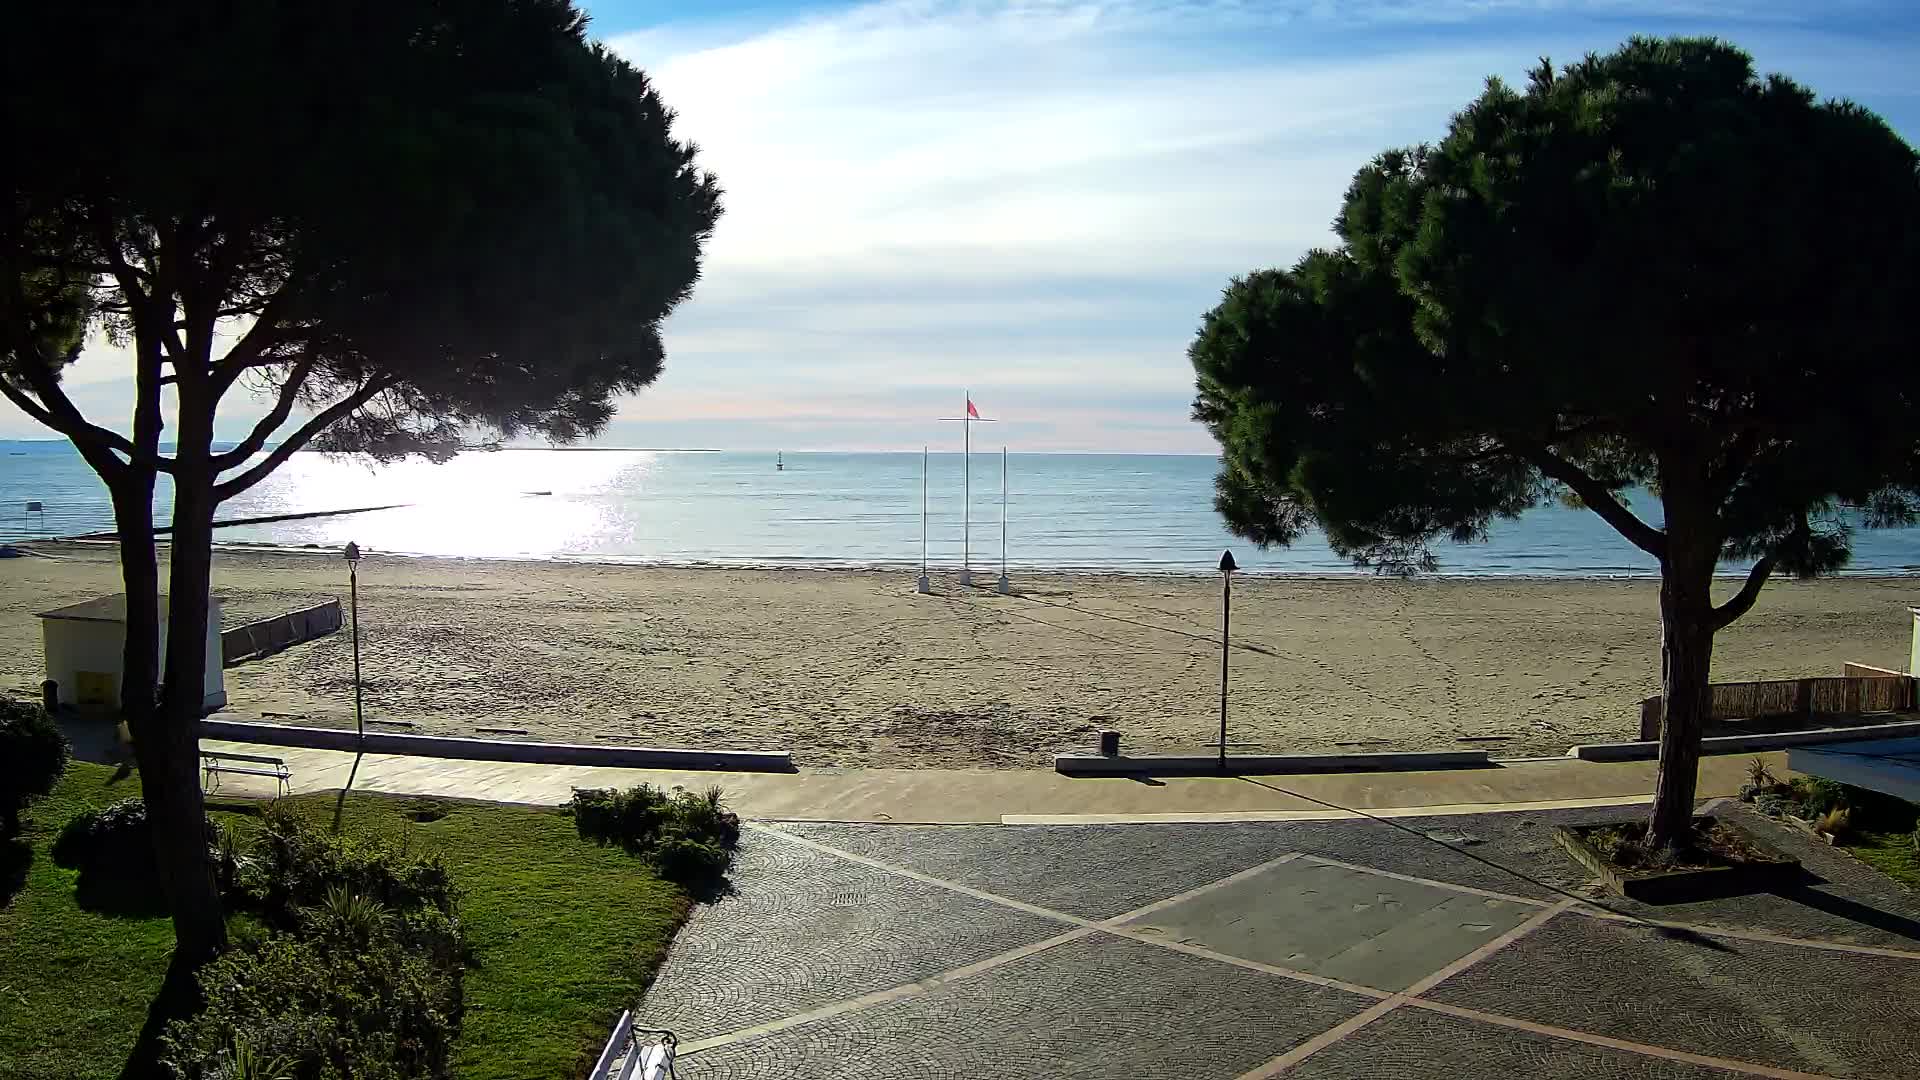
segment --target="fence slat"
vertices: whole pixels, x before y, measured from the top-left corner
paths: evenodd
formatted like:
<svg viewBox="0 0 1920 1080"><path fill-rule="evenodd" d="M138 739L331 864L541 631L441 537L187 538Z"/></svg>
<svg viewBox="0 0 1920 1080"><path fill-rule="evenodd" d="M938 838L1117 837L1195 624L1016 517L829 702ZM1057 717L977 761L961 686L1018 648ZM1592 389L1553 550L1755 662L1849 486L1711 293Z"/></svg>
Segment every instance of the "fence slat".
<svg viewBox="0 0 1920 1080"><path fill-rule="evenodd" d="M1708 722L1820 713L1845 714L1911 710L1920 706L1920 685L1913 677L1891 672L1881 675L1856 675L1785 680L1768 680L1712 684ZM1660 696L1643 699L1640 709L1641 741L1656 740L1664 714Z"/></svg>

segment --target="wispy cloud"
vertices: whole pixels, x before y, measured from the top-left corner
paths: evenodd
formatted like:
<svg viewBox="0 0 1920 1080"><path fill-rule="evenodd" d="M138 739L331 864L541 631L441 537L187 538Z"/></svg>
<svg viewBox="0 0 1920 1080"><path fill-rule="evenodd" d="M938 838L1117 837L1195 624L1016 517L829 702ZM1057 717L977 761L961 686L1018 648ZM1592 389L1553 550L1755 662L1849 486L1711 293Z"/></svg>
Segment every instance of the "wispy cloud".
<svg viewBox="0 0 1920 1080"><path fill-rule="evenodd" d="M1763 66L1792 73L1825 94L1857 97L1911 133L1920 127L1920 78L1911 65L1920 19L1902 3L1849 0L1816 7L1792 0L1411 0L892 2L782 12L771 7L660 24L601 0L593 30L651 74L729 193L700 288L669 324L667 374L623 408L609 441L797 449L905 447L947 437L932 418L951 414L962 386L1006 420L1000 432L1019 449L1209 450L1210 440L1185 418L1192 387L1183 351L1198 319L1231 275L1290 260L1330 238L1329 224L1352 171L1383 148L1433 138L1490 73L1517 76L1543 53L1563 60L1638 33L1719 33L1753 49ZM26 421L0 413L0 433Z"/></svg>

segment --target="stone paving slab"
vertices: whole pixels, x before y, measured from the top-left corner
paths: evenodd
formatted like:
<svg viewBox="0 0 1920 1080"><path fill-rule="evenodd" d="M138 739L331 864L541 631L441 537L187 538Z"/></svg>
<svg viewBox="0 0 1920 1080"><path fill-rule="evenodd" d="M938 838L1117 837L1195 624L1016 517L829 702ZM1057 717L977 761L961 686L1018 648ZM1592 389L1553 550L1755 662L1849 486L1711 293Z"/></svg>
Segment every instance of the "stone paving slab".
<svg viewBox="0 0 1920 1080"><path fill-rule="evenodd" d="M1773 943L1665 935L1636 925L1563 915L1527 937L1438 986L1428 996L1444 1002L1606 1036L1772 1066L1844 1077L1920 1077L1920 961L1827 952Z"/></svg>
<svg viewBox="0 0 1920 1080"><path fill-rule="evenodd" d="M1132 928L1263 963L1318 974L1384 990L1401 990L1505 933L1540 911L1534 906L1464 894L1334 866L1298 860L1272 867L1254 876L1125 924Z"/></svg>
<svg viewBox="0 0 1920 1080"><path fill-rule="evenodd" d="M1907 889L1854 857L1730 802L1715 811L1781 851L1799 858L1813 880L1809 884L1775 893L1760 893L1689 904L1647 905L1609 896L1608 907L1652 919L1760 930L1786 935L1920 952L1920 893Z"/></svg>
<svg viewBox="0 0 1920 1080"><path fill-rule="evenodd" d="M1091 919L1106 919L1228 876L1289 852L1287 833L1273 824L1080 826L986 826L972 825L896 826L789 824L785 830L858 854L1012 898Z"/></svg>
<svg viewBox="0 0 1920 1080"><path fill-rule="evenodd" d="M1285 1074L1288 1080L1526 1080L1733 1080L1750 1075L1690 1063L1669 1061L1450 1017L1403 1006L1364 1028L1360 1033L1314 1054Z"/></svg>
<svg viewBox="0 0 1920 1080"><path fill-rule="evenodd" d="M1067 943L936 991L692 1054L679 1061L679 1075L690 1080L785 1080L805 1076L866 1080L1030 1080L1041 1077L1081 1080L1231 1080L1369 1007L1371 1000L1100 934Z"/></svg>
<svg viewBox="0 0 1920 1080"><path fill-rule="evenodd" d="M736 894L697 909L677 937L671 954L636 1019L642 1026L672 1029L684 1040L723 1034L852 997L914 981L1061 933L1067 925L867 867L775 838L748 833L744 838L732 877Z"/></svg>

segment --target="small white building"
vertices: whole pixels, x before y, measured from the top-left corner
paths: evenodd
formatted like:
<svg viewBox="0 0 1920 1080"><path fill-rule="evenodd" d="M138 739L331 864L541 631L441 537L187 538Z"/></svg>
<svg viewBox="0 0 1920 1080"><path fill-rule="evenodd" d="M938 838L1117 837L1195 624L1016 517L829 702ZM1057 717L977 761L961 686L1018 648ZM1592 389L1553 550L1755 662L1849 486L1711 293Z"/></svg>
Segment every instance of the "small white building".
<svg viewBox="0 0 1920 1080"><path fill-rule="evenodd" d="M126 595L118 593L38 614L42 621L46 677L57 684L58 702L65 705L118 707L126 636ZM203 705L209 713L225 706L221 636L221 599L210 597L206 634L207 644ZM160 617L160 662L164 671L167 640L168 596L158 597Z"/></svg>
<svg viewBox="0 0 1920 1080"><path fill-rule="evenodd" d="M1913 620L1913 628L1911 640L1909 664L1907 670L1908 674L1920 678L1920 607L1909 607Z"/></svg>

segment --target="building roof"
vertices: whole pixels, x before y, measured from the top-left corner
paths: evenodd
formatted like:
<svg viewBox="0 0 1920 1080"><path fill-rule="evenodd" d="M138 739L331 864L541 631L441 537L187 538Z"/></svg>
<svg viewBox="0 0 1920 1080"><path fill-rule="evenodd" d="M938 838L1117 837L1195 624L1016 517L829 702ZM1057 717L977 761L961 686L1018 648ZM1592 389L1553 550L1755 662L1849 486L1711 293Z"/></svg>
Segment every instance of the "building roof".
<svg viewBox="0 0 1920 1080"><path fill-rule="evenodd" d="M124 593L117 593L38 613L39 618L78 621L113 623L124 623L126 619L126 598ZM162 593L158 598L159 617L163 620L169 616L169 597ZM222 598L216 593L210 599L216 601Z"/></svg>

